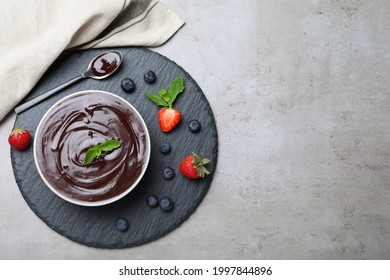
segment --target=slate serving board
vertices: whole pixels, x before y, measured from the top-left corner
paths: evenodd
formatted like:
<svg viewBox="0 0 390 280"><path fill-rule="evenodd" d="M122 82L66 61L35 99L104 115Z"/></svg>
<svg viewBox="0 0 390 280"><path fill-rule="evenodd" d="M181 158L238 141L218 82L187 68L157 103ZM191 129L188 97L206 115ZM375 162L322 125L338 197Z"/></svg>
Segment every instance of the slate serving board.
<svg viewBox="0 0 390 280"><path fill-rule="evenodd" d="M28 129L34 137L37 126L42 116L55 102L68 95L77 91L93 89L111 92L126 99L139 111L148 127L151 139L151 159L145 175L137 187L129 194L113 204L97 207L88 207L74 205L56 196L42 181L35 166L33 155L33 144L27 150L22 152L11 149L11 158L15 178L22 195L34 213L52 229L73 241L89 246L101 248L123 248L136 246L158 239L173 230L185 221L196 209L206 194L212 181L216 166L218 151L218 140L216 126L212 111L204 94L197 84L186 71L169 59L153 51L143 48L116 48L125 56L122 65L113 76L101 81L86 79L61 91L61 92L17 116L16 122L18 126ZM31 99L84 72L91 59L107 49L71 52L54 63L25 100ZM158 107L143 95L145 91L156 93L160 87L168 88L171 81L180 74L185 80L185 90L176 100L174 106L182 112L182 120L178 127L168 133L163 133L159 127L157 117ZM178 168L182 159L193 151L212 160L207 166L211 174L203 180L190 180L181 175ZM167 213L158 208L150 208L145 201L151 193L159 197L168 196L174 201L173 211ZM136 84L136 91L130 94L124 92L120 86L120 80L126 77L132 78ZM190 132L186 124L192 119L198 119L202 125L201 131L195 134ZM116 220L123 217L127 219L130 225L128 231L122 232L116 229ZM150 69L156 73L157 79L154 84L147 84L143 79L143 74ZM176 174L172 180L166 181L162 176L162 169L168 166L173 168ZM172 151L164 156L159 152L159 143L167 141L172 145Z"/></svg>

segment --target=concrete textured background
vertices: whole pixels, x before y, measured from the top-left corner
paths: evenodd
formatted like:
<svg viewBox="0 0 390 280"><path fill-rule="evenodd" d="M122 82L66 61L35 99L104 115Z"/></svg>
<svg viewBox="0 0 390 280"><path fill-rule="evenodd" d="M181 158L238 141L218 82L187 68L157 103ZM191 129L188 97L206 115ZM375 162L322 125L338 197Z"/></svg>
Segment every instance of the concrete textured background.
<svg viewBox="0 0 390 280"><path fill-rule="evenodd" d="M186 21L186 25L166 44L153 50L170 58L187 70L203 89L215 114L219 135L220 149L217 170L209 192L197 211L180 227L161 239L139 247L122 250L110 250L89 248L70 241L48 228L29 208L20 193L14 180L6 139L16 116L12 114L0 124L1 185L0 190L0 259L390 259L390 52L390 2L386 0L281 1L255 0L243 1L161 0Z"/></svg>

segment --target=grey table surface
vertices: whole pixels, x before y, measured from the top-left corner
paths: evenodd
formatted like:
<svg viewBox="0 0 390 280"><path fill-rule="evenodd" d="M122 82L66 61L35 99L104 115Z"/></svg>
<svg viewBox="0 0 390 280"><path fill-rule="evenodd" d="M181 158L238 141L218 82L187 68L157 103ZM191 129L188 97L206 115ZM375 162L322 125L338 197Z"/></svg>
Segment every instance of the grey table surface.
<svg viewBox="0 0 390 280"><path fill-rule="evenodd" d="M6 139L14 123L15 115L11 113L0 125L1 184L0 191L0 259L390 259L390 51L390 3L386 1L319 0L273 1L259 0L237 1L232 0L200 1L161 0L186 21L186 25L166 44L153 50L167 56L185 69L196 80L208 99L215 116L219 135L219 155L217 169L210 190L197 210L177 229L156 241L134 248L113 250L90 248L71 241L47 227L31 210L21 195L14 178Z"/></svg>

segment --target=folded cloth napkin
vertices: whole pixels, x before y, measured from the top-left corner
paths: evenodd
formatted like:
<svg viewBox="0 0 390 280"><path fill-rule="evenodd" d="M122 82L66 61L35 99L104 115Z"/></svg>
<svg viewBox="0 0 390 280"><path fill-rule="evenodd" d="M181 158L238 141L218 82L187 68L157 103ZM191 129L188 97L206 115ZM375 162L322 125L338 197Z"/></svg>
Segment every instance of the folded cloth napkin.
<svg viewBox="0 0 390 280"><path fill-rule="evenodd" d="M156 0L71 0L63 1L41 0L32 1L18 0L0 1L0 36L1 40L0 47L1 66L0 71L0 122L11 109L27 95L48 68L64 50L75 48L85 49L90 48L129 46L158 46L166 41L184 24L183 20Z"/></svg>

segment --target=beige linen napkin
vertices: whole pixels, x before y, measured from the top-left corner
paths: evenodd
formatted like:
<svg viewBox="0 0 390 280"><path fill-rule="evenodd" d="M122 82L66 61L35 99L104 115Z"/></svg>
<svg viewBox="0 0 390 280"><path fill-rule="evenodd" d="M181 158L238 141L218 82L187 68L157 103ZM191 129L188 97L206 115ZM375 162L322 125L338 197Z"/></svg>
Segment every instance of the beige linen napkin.
<svg viewBox="0 0 390 280"><path fill-rule="evenodd" d="M91 48L125 46L158 46L167 40L184 24L183 20L156 0L69 0L65 1L45 0L26 1L22 0L1 0L0 5L0 65L0 122L13 107L26 96L48 68L64 50L72 48Z"/></svg>

